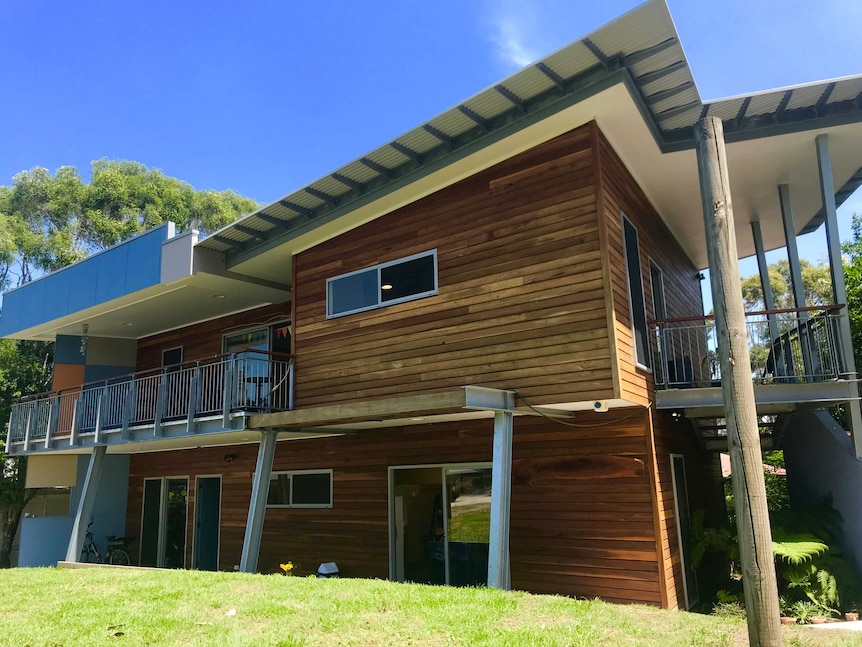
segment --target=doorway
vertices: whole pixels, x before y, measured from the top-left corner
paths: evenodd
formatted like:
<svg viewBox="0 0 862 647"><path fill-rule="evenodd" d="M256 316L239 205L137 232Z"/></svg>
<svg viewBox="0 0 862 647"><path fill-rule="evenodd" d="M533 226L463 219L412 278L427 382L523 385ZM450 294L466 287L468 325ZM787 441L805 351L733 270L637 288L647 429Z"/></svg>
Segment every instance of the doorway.
<svg viewBox="0 0 862 647"><path fill-rule="evenodd" d="M194 568L200 570L217 571L218 567L220 535L220 510L221 476L198 476L196 480L195 495L195 524L193 560Z"/></svg>
<svg viewBox="0 0 862 647"><path fill-rule="evenodd" d="M491 464L469 464L399 467L390 468L390 513L391 577L397 581L460 586L483 586L487 583L491 496Z"/></svg>
<svg viewBox="0 0 862 647"><path fill-rule="evenodd" d="M185 568L188 490L188 477L161 477L144 479L144 484L139 565L144 566L174 568Z"/></svg>

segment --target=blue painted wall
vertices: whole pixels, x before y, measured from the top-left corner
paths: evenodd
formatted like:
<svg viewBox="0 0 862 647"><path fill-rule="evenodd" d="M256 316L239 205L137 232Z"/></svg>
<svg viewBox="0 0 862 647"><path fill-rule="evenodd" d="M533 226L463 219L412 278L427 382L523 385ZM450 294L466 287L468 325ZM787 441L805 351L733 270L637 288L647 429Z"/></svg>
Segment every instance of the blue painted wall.
<svg viewBox="0 0 862 647"><path fill-rule="evenodd" d="M30 517L22 519L18 565L24 567L54 565L65 558L72 530L74 514L77 509L90 455L81 455L78 464L78 481L71 494L70 511L69 516L41 517ZM129 463L129 455L106 455L94 506L92 531L99 551L106 549L106 535L124 535L127 502ZM135 560L138 546L134 544L130 553Z"/></svg>
<svg viewBox="0 0 862 647"><path fill-rule="evenodd" d="M20 288L11 291L4 295L2 314L0 318L0 337L7 336L28 328L117 298L157 284L161 277L162 243L175 234L174 223L166 223L161 226L58 271L40 278Z"/></svg>
<svg viewBox="0 0 862 647"><path fill-rule="evenodd" d="M843 516L842 532L843 538L841 547L844 557L855 562L858 569L862 570L862 506L859 501L859 494L862 490L862 462L856 460L847 434L825 410L793 414L785 430L784 451L790 497L794 506L809 507L817 504L825 497L831 494L834 508Z"/></svg>

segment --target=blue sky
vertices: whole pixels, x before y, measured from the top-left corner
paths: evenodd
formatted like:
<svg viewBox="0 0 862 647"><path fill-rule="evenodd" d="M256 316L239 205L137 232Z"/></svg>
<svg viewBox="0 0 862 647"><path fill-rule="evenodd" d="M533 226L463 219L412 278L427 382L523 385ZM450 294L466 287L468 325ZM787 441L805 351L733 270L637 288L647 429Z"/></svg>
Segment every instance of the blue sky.
<svg viewBox="0 0 862 647"><path fill-rule="evenodd" d="M639 4L632 0L496 0L416 2L408 0L301 2L152 1L137 3L82 0L66 3L0 1L0 62L5 93L0 106L0 183L8 183L16 172L39 165L53 170L70 163L86 174L90 161L101 157L133 159L190 182L197 188L232 189L264 202L272 201L411 128L530 62L581 36ZM857 0L670 0L669 4L703 98L708 99L862 72L857 52L862 3ZM819 241L803 242L802 255L817 260L825 249ZM857 197L842 211L842 224L862 205Z"/></svg>

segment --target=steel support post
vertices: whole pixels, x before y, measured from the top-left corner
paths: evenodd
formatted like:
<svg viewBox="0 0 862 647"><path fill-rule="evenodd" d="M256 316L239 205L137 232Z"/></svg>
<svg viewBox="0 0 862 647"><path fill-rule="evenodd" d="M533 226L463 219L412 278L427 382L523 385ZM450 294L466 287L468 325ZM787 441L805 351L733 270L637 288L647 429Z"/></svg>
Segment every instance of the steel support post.
<svg viewBox="0 0 862 647"><path fill-rule="evenodd" d="M768 266L766 260L762 234L759 221L753 221L751 224L752 234L755 247L757 261L764 301L764 306L767 311L775 310L775 302L768 271ZM768 322L771 338L773 342L777 340L779 336L779 329L774 315L768 315Z"/></svg>
<svg viewBox="0 0 862 647"><path fill-rule="evenodd" d="M240 564L240 572L256 573L263 528L266 505L277 437L277 432L262 432L262 434L252 486L252 490L248 516Z"/></svg>
<svg viewBox="0 0 862 647"><path fill-rule="evenodd" d="M90 457L78 504L66 557L66 562L75 562L79 561L88 525L92 516L107 447L103 445L94 448Z"/></svg>
<svg viewBox="0 0 862 647"><path fill-rule="evenodd" d="M801 265L798 252L795 227L793 219L789 185L781 184L778 188L779 198L786 243L786 247L790 272L795 308L803 308L807 306L801 271ZM808 375L812 367L809 347L806 333L800 333L804 373ZM808 319L808 312L798 312L798 323L800 331L805 330L803 325Z"/></svg>
<svg viewBox="0 0 862 647"><path fill-rule="evenodd" d="M844 305L839 314L839 329L841 358L848 378L852 380L856 378L856 369L852 343L852 338L847 307L847 296L840 245L832 168L827 135L823 134L816 136L816 145L821 193L826 221L826 232L833 292L835 303ZM862 410L858 399L853 399L847 403L848 419L855 457L862 460Z"/></svg>
<svg viewBox="0 0 862 647"><path fill-rule="evenodd" d="M512 461L513 413L506 411L495 411L494 418L491 511L490 526L488 572L488 586L504 590L510 590L509 544Z"/></svg>

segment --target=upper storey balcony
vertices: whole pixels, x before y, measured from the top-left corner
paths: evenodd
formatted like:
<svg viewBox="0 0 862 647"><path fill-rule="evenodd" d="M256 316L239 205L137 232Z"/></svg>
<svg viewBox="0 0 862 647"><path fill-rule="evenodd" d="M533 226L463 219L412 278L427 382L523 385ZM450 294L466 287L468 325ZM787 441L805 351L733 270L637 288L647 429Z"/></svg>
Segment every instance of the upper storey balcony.
<svg viewBox="0 0 862 647"><path fill-rule="evenodd" d="M840 304L796 309L783 309L746 313L749 354L758 412L762 414L784 413L808 407L817 408L851 399L855 384L845 365L839 321L847 315ZM714 315L659 320L655 322L654 357L657 408L684 409L690 418L723 416L720 365Z"/></svg>
<svg viewBox="0 0 862 647"><path fill-rule="evenodd" d="M62 391L23 398L13 404L7 443L7 453L13 454L105 444L109 445L241 430L245 425L245 414L290 410L293 402L293 364L291 356L250 350L238 353L126 375Z"/></svg>

